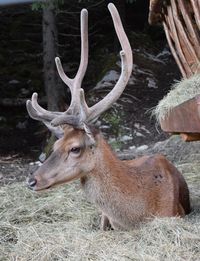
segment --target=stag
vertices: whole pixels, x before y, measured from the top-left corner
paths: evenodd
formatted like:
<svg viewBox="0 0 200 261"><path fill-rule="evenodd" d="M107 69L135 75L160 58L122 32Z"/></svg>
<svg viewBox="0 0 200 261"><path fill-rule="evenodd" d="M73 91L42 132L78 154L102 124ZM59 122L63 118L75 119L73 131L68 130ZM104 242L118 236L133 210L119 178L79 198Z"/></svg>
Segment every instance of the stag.
<svg viewBox="0 0 200 261"><path fill-rule="evenodd" d="M81 12L81 54L80 65L75 78L71 79L65 74L59 58L55 59L58 72L61 78L70 89L72 96L71 103L68 109L64 112L58 112L48 111L42 108L38 103L37 99L38 95L34 93L31 100L27 100L27 109L30 117L36 120L42 121L58 138L54 145L52 154L49 157L28 180L28 185L32 190L37 191L47 189L55 185L66 183L74 180L79 179L88 199L98 207L102 211L101 227L104 231L110 226L114 229L131 229L137 223L156 216L162 217L181 216L181 217L190 212L190 208L189 193L187 185L183 177L175 167L162 155L146 156L132 160L122 161L117 158L103 137L99 129L95 127L94 123L102 113L108 109L119 98L128 82L132 71L132 51L127 37L125 33L117 10L113 4L109 4L108 8L111 14L117 36L121 45L122 51L120 52L121 60L121 74L115 86L101 101L90 107L86 103L83 89L80 87L87 67L88 59L88 17L87 10L83 9Z"/></svg>

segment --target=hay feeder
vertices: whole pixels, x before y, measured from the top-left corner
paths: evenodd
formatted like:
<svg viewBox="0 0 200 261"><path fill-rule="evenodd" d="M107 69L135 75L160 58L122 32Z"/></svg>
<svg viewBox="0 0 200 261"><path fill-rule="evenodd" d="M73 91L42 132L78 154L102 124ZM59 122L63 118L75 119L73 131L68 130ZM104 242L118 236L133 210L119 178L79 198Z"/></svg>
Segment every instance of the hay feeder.
<svg viewBox="0 0 200 261"><path fill-rule="evenodd" d="M149 8L149 23L152 24L162 23L164 28L167 40L172 53L182 75L183 79L187 79L197 74L200 74L200 38L199 34L200 26L200 2L195 0L171 0L167 1L161 0L151 0ZM164 131L176 134L180 134L185 141L200 140L200 91L196 96L175 106L172 106L171 111L159 120L161 127Z"/></svg>

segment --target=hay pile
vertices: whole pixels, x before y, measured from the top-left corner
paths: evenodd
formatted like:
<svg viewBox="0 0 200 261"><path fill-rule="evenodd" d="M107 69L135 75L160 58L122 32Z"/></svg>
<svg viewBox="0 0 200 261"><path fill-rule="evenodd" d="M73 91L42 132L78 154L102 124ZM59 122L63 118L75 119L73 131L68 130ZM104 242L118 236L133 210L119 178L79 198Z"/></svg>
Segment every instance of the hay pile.
<svg viewBox="0 0 200 261"><path fill-rule="evenodd" d="M193 208L193 212L184 219L178 218L171 218L155 219L129 232L115 231L111 231L103 232L99 230L99 213L93 206L86 202L84 195L79 188L79 184L76 182L49 190L45 192L35 193L27 189L23 183L15 183L11 185L0 187L0 260L41 261L67 260L72 261L128 261L132 260L145 261L179 261L186 260L195 261L200 260L200 164L199 160L200 154L192 156L192 160L188 157L178 162L178 167L182 172L186 178L190 188ZM169 146L171 141L165 144L160 144L159 149Z"/></svg>
<svg viewBox="0 0 200 261"><path fill-rule="evenodd" d="M153 111L158 121L162 120L163 119L167 116L171 109L172 109L176 106L194 97L199 94L200 94L200 74L196 74L194 75L188 79L184 79L177 83L173 85L171 89L167 95L161 100Z"/></svg>

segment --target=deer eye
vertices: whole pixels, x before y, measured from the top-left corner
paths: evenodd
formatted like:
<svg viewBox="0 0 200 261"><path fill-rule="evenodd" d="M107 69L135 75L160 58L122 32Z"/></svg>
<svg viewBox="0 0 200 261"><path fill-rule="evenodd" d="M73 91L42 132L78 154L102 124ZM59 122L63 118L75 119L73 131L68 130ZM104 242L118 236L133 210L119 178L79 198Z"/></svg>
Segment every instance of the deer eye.
<svg viewBox="0 0 200 261"><path fill-rule="evenodd" d="M74 153L75 154L79 154L81 150L81 148L79 147L74 147L72 148L71 148L70 152Z"/></svg>

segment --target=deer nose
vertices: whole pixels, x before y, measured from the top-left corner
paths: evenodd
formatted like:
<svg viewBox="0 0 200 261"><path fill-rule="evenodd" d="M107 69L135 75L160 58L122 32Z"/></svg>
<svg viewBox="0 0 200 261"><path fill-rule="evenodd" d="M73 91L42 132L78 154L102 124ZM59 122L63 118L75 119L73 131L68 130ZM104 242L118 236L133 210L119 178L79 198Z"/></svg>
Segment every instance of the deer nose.
<svg viewBox="0 0 200 261"><path fill-rule="evenodd" d="M35 178L31 177L32 178L29 178L27 183L30 188L32 188L36 185L37 181Z"/></svg>

